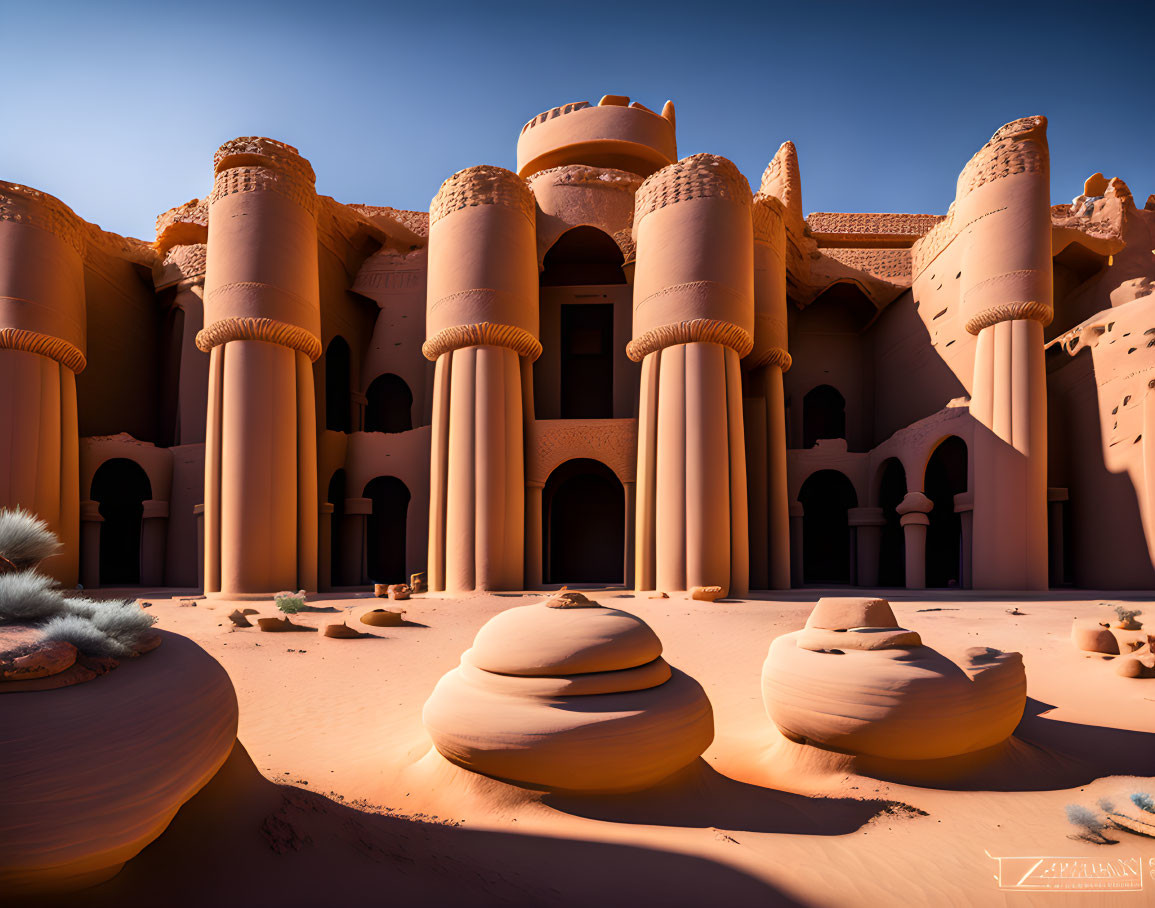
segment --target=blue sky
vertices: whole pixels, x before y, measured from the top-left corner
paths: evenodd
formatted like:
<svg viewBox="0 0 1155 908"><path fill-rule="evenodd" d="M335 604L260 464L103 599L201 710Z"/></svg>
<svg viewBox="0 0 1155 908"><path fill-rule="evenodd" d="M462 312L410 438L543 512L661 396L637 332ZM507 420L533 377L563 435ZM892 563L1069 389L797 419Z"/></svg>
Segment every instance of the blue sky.
<svg viewBox="0 0 1155 908"><path fill-rule="evenodd" d="M152 240L155 215L210 190L212 153L221 142L239 135L266 135L295 144L315 166L319 191L343 201L424 209L444 178L472 163L512 166L520 126L539 112L566 102L624 93L657 110L668 97L677 105L679 154L710 151L731 158L754 184L781 141L792 139L799 148L805 210L946 212L959 169L999 125L1022 115L1044 113L1050 120L1053 202L1069 200L1095 170L1126 179L1140 204L1155 190L1155 1L1122 3L883 3L581 2L493 3L233 2L160 3L0 0L2 103L0 119L0 178L47 190L107 229Z"/></svg>

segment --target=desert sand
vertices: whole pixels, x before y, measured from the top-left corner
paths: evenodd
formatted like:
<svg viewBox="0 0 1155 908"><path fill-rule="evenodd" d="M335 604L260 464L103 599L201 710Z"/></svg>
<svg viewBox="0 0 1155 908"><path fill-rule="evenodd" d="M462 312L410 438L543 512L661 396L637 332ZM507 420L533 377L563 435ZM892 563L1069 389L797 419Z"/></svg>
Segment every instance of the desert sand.
<svg viewBox="0 0 1155 908"><path fill-rule="evenodd" d="M1106 656L1078 651L1070 642L1072 618L1110 618L1112 606L1132 598L1084 593L1004 600L983 594L887 593L899 626L916 630L925 645L953 652L980 645L1022 654L1028 683L1026 712L1011 741L930 777L883 780L856 774L836 756L788 742L766 717L759 680L771 640L802 628L821 591L803 590L773 599L696 601L679 592L666 599L617 590L586 591L593 599L640 616L663 642L663 657L702 685L713 706L715 738L701 759L654 789L634 794L581 796L529 790L454 767L434 750L422 723L422 708L441 676L454 669L484 623L503 610L543 600L541 594L422 595L408 601L403 626L376 629L356 620L380 603L365 593L319 598L308 604L336 611L296 613L293 624L320 629L343 620L371 636L338 640L313 632L271 634L234 626L226 616L239 605L273 617L273 603L142 596L163 629L187 635L220 661L233 681L240 704L239 744L218 776L181 810L166 832L111 880L82 894L85 906L446 904L865 905L1152 905L1155 840L1114 830L1110 847L1077 840L1064 808L1155 789L1155 682L1118 676ZM999 857L1077 857L1142 867L1143 892L1063 894L999 891Z"/></svg>

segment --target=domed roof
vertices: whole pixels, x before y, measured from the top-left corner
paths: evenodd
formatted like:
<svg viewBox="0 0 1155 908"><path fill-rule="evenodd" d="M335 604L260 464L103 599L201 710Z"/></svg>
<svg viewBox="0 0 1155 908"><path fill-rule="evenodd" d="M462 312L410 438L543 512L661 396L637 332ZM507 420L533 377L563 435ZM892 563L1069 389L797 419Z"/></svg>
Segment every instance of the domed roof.
<svg viewBox="0 0 1155 908"><path fill-rule="evenodd" d="M647 664L662 654L662 645L654 631L641 619L627 612L602 606L579 593L567 591L546 602L512 608L495 616L478 631L473 646L462 658L477 668L504 675L535 676L567 675L621 670Z"/></svg>

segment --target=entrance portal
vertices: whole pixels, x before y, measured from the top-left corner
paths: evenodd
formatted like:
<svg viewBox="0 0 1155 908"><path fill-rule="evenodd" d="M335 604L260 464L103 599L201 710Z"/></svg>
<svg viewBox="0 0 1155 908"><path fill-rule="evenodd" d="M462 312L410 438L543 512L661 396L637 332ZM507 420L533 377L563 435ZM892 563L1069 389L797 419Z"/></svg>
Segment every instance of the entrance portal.
<svg viewBox="0 0 1155 908"><path fill-rule="evenodd" d="M100 530L99 575L101 587L135 585L140 584L141 541L143 510L143 502L152 498L151 486L148 477L139 464L124 458L115 458L107 461L100 466L93 477L90 494L92 500L99 502L99 512L103 520Z"/></svg>
<svg viewBox="0 0 1155 908"><path fill-rule="evenodd" d="M604 465L591 459L575 459L562 464L551 473L543 491L543 576L546 583L595 583L620 584L624 582L625 537L625 498L623 486L614 473Z"/></svg>
<svg viewBox="0 0 1155 908"><path fill-rule="evenodd" d="M804 483L798 497L803 506L803 582L810 584L849 584L852 578L848 509L857 506L857 496L849 479L838 470L822 470L811 475Z"/></svg>
<svg viewBox="0 0 1155 908"><path fill-rule="evenodd" d="M372 511L367 520L367 570L370 580L375 583L407 583L406 564L406 526L410 492L404 483L395 477L385 476L372 479L365 488L364 497L372 500Z"/></svg>

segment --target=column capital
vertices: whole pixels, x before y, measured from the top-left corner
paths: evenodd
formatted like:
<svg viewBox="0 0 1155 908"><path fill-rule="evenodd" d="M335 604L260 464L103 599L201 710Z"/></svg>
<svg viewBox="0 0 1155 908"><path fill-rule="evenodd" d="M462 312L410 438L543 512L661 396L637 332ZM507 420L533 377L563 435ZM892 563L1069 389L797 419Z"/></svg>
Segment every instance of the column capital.
<svg viewBox="0 0 1155 908"><path fill-rule="evenodd" d="M880 527L886 525L886 520L882 507L858 507L848 509L848 526L867 526Z"/></svg>
<svg viewBox="0 0 1155 908"><path fill-rule="evenodd" d="M933 508L933 503L922 491L910 491L906 495L896 508L897 513L903 516L915 513L928 514Z"/></svg>
<svg viewBox="0 0 1155 908"><path fill-rule="evenodd" d="M372 500L368 498L347 498L345 501L345 512L346 516L364 516L372 514Z"/></svg>

